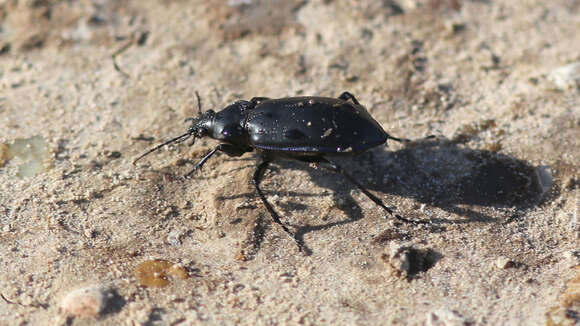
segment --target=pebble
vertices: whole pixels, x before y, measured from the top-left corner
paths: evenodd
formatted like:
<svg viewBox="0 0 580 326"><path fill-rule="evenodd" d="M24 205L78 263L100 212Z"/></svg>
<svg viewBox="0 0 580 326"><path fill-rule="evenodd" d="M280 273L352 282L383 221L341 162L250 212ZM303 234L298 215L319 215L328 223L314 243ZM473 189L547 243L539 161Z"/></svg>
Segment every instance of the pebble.
<svg viewBox="0 0 580 326"><path fill-rule="evenodd" d="M554 183L554 179L551 170L549 166L540 166L535 169L539 188L540 192L540 198L542 198L549 192L552 187Z"/></svg>
<svg viewBox="0 0 580 326"><path fill-rule="evenodd" d="M563 90L571 89L573 88L580 89L580 62L576 62L558 68L552 71L547 74L547 79L554 83L557 88Z"/></svg>
<svg viewBox="0 0 580 326"><path fill-rule="evenodd" d="M515 267L515 262L506 257L502 256L501 256L497 258L495 262L496 267L500 269L506 269Z"/></svg>
<svg viewBox="0 0 580 326"><path fill-rule="evenodd" d="M388 266L394 274L401 276L407 277L410 271L411 264L410 259L410 250L413 248L409 245L402 245L394 243L390 247L385 256L383 256L383 260Z"/></svg>
<svg viewBox="0 0 580 326"><path fill-rule="evenodd" d="M64 297L61 303L61 308L69 315L83 318L96 317L103 311L107 301L107 294L103 287L96 285L76 289L70 292Z"/></svg>
<svg viewBox="0 0 580 326"><path fill-rule="evenodd" d="M458 312L454 310L442 309L438 310L430 313L428 316L425 324L428 326L464 326L471 325L471 321L464 317Z"/></svg>

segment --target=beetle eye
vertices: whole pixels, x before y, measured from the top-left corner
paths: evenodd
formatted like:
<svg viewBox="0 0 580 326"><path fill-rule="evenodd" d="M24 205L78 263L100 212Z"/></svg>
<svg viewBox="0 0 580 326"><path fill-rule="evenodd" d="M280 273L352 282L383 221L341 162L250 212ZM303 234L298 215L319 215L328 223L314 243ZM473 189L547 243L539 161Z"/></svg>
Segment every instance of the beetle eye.
<svg viewBox="0 0 580 326"><path fill-rule="evenodd" d="M201 138L206 136L207 134L208 136L208 129L204 128L197 128L195 131L195 137L197 138Z"/></svg>

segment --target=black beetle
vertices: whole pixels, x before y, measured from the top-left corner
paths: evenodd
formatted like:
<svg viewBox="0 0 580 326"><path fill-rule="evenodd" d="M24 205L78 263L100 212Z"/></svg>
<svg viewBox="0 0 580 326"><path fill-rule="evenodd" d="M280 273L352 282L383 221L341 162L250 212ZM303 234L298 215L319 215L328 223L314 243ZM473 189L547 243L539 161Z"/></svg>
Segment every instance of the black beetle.
<svg viewBox="0 0 580 326"><path fill-rule="evenodd" d="M135 159L133 164L145 156L170 143L181 142L193 136L192 146L195 139L207 136L222 142L204 156L186 176L201 168L209 158L219 151L231 156L240 156L247 152L257 151L262 158L253 175L254 187L275 222L281 226L297 243L300 249L304 249L301 242L280 220L278 215L267 200L259 186L264 172L270 162L277 158L287 158L309 163L316 163L323 168L342 175L355 185L376 204L401 221L415 223L428 223L428 221L410 220L396 214L377 197L370 192L342 168L328 159L334 156L354 155L385 143L389 138L402 143L410 140L390 136L350 92L343 92L338 98L316 97L295 97L276 99L256 97L249 101L241 100L230 105L218 112L211 110L202 113L200 99L196 91L198 99L199 117L185 119L193 122L187 132L153 148Z"/></svg>

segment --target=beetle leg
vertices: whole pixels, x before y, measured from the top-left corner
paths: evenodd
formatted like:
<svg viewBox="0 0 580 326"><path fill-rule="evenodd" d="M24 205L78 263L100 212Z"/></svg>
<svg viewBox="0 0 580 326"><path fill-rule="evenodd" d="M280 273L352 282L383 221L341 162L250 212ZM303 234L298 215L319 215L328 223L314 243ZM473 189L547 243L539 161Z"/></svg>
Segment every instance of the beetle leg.
<svg viewBox="0 0 580 326"><path fill-rule="evenodd" d="M345 101L351 100L354 104L359 105L361 105L360 104L353 94L352 94L349 92L346 91L342 93L338 98Z"/></svg>
<svg viewBox="0 0 580 326"><path fill-rule="evenodd" d="M343 168L336 164L331 162L325 158L322 158L321 162L328 164L319 166L328 170L342 175L352 183L358 187L364 194L376 204L381 207L385 210L392 216L404 222L416 224L426 224L430 223L429 221L419 220L414 220L408 219L397 214L393 212L393 210L388 207L377 197L370 192L352 176L346 172Z"/></svg>
<svg viewBox="0 0 580 326"><path fill-rule="evenodd" d="M229 156L239 156L243 155L246 151L235 146L230 144L220 144L203 156L198 163L196 163L193 169L184 176L186 177L198 170L201 169L208 159L212 157L218 151L226 153Z"/></svg>
<svg viewBox="0 0 580 326"><path fill-rule="evenodd" d="M267 97L254 97L249 101L253 104L256 105L263 101L271 99Z"/></svg>
<svg viewBox="0 0 580 326"><path fill-rule="evenodd" d="M295 241L298 246L300 251L307 254L307 251L303 244L302 240L297 238L295 234L290 231L287 226L282 223L279 216L267 200L265 196L259 186L259 185L264 174L265 170L269 166L270 160L264 159L258 166L255 171L253 177L253 183L255 188L263 203L266 207L271 216L275 223L281 226L282 229Z"/></svg>
<svg viewBox="0 0 580 326"><path fill-rule="evenodd" d="M387 132L386 134L388 139L390 139L394 140L398 142L404 143L408 143L412 141L411 140L406 138L402 138L394 137L390 135Z"/></svg>
<svg viewBox="0 0 580 326"><path fill-rule="evenodd" d="M437 137L434 135L430 135L423 138L417 140L413 140L405 138L400 138L394 137L390 135L387 132L387 138L390 139L400 142L405 143L421 141L426 141L424 140L433 139Z"/></svg>

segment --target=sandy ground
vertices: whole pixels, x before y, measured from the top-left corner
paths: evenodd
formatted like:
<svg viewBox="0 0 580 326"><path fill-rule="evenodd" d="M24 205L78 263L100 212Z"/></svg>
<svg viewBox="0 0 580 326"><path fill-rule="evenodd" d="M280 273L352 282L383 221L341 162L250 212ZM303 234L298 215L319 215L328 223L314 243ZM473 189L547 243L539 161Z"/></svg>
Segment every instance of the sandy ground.
<svg viewBox="0 0 580 326"><path fill-rule="evenodd" d="M580 171L580 0L508 0L274 1L105 1L1 0L0 5L0 148L0 325L184 325L197 324L248 325L580 325L580 297L575 266L580 265ZM438 138L407 145L392 143L340 162L361 182L405 217L431 220L429 226L396 223L344 178L294 162L279 162L266 172L263 189L287 225L301 237L311 254L304 256L279 226L273 223L250 183L257 159L249 153L240 158L215 157L188 181L181 178L203 154L217 144L210 139L167 147L132 166L131 161L150 147L186 131L184 118L197 115L196 90L201 95L203 108L219 110L233 101L257 96L280 97L302 95L337 96L344 90L352 91L391 135L416 139L433 134ZM189 278L169 277L166 287L150 287L134 270L155 258L187 272ZM39 173L25 177L34 166L41 162Z"/></svg>

